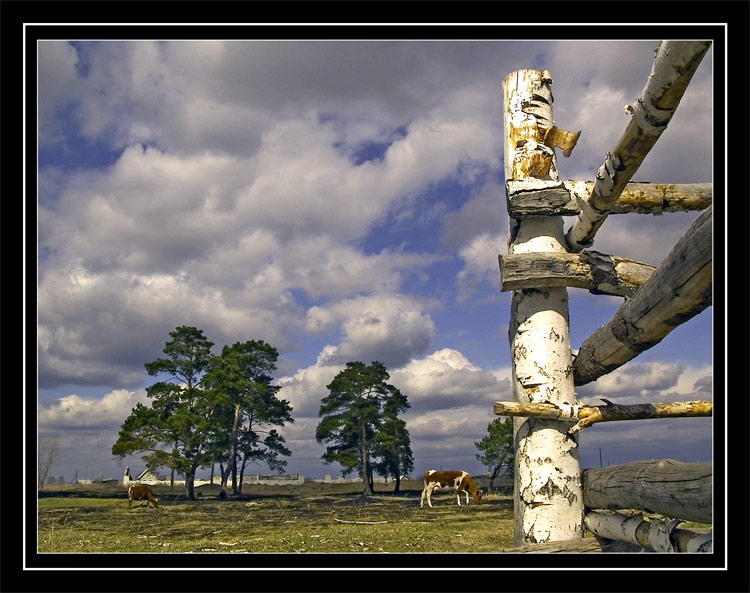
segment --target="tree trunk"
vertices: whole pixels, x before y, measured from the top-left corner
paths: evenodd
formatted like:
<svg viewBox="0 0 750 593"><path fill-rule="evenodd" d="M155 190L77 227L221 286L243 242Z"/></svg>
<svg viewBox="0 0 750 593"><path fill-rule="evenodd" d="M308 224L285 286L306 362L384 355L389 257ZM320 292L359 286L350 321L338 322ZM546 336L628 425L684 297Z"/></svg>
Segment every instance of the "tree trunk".
<svg viewBox="0 0 750 593"><path fill-rule="evenodd" d="M231 464L227 462L226 468L223 463L220 463L221 482L220 486L222 490L226 491L228 487L228 478L231 472Z"/></svg>
<svg viewBox="0 0 750 593"><path fill-rule="evenodd" d="M240 410L240 404L235 402L234 413L232 431L231 435L230 458L230 464L232 469L233 485L233 495L238 495L237 464L238 433Z"/></svg>
<svg viewBox="0 0 750 593"><path fill-rule="evenodd" d="M368 454L367 449L366 437L364 421L362 419L358 419L359 442L360 448L361 469L360 470L363 483L363 495L368 496L373 494L373 490L369 478Z"/></svg>
<svg viewBox="0 0 750 593"><path fill-rule="evenodd" d="M195 472L195 468L191 468L185 475L185 480L186 496L187 500L194 500L194 486Z"/></svg>
<svg viewBox="0 0 750 593"><path fill-rule="evenodd" d="M577 438L566 435L568 424L559 421L515 418L514 422L515 444L514 531L516 545L583 538L583 506ZM568 320L568 294L564 286L540 289L530 288L512 292L510 338L514 399L520 402L546 401L571 405L576 403L571 371L572 365ZM520 70L508 75L503 82L506 180L532 177L558 179L554 150L544 142L552 123L551 77L548 71ZM509 253L566 252L562 217L510 218Z"/></svg>
<svg viewBox="0 0 750 593"><path fill-rule="evenodd" d="M243 456L243 460L240 466L239 484L239 488L238 492L241 493L242 489L243 482L244 476L244 472L246 465L246 460Z"/></svg>
<svg viewBox="0 0 750 593"><path fill-rule="evenodd" d="M174 488L174 481L175 469L171 467L170 478L170 488ZM174 445L173 452L173 457L176 458L178 454L178 443L176 440Z"/></svg>

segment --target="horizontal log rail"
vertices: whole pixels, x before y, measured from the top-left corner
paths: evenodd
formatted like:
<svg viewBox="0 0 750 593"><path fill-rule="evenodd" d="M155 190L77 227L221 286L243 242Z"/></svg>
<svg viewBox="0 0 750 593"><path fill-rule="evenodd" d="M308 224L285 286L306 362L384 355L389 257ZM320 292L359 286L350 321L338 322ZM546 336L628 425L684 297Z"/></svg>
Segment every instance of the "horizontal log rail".
<svg viewBox="0 0 750 593"><path fill-rule="evenodd" d="M534 402L526 403L514 401L502 401L494 402L493 407L494 414L502 416L524 417L575 422L575 425L568 430L568 434L572 435L595 423L602 422L644 419L684 417L706 417L712 415L712 401L670 402L626 405L622 404L615 404L603 398L605 406L577 405L571 406L546 402Z"/></svg>
<svg viewBox="0 0 750 593"><path fill-rule="evenodd" d="M661 41L651 71L640 97L625 109L632 118L612 152L606 154L604 162L598 171L590 197L580 214L566 234L566 239L571 251L578 252L592 245L594 236L607 217L623 190L669 123L691 79L711 45L711 41Z"/></svg>
<svg viewBox="0 0 750 593"><path fill-rule="evenodd" d="M530 178L521 180L506 180L507 207L509 215L515 217L556 215L561 216L575 216L581 213L594 188L595 181L557 180L543 180ZM659 215L668 212L698 211L706 209L712 202L712 183L676 184L629 182L625 187L609 211L609 214L622 214L633 213Z"/></svg>
<svg viewBox="0 0 750 593"><path fill-rule="evenodd" d="M629 542L657 552L695 552L712 553L712 532L705 533L689 530L679 530L675 528L681 522L677 519L655 520L648 520L639 515L625 515L617 513L610 514L593 511L585 513L584 524L587 529L598 537Z"/></svg>
<svg viewBox="0 0 750 593"><path fill-rule="evenodd" d="M666 516L683 520L704 523L713 523L712 492L712 466L711 462L685 463L670 459L638 461L602 468L590 468L582 472L584 506L591 510L634 510Z"/></svg>
<svg viewBox="0 0 750 593"><path fill-rule="evenodd" d="M712 302L712 206L701 214L680 239L667 257L637 292L618 309L611 320L604 326L599 328L583 342L573 362L574 381L576 385L584 385L621 366L644 351L656 345L675 328L706 309Z"/></svg>
<svg viewBox="0 0 750 593"><path fill-rule="evenodd" d="M587 251L579 254L559 253L527 253L500 255L499 260L501 275L500 291L510 291L528 288L538 288L556 286L562 286L586 289L594 293L630 297L640 288L653 273L656 268L647 264L633 260L592 251Z"/></svg>

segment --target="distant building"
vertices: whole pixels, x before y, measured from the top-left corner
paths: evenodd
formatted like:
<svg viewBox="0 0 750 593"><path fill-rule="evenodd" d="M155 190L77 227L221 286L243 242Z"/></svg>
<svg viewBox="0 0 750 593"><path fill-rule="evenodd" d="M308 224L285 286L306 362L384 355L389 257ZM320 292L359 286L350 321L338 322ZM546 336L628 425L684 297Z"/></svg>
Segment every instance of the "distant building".
<svg viewBox="0 0 750 593"><path fill-rule="evenodd" d="M135 478L131 478L129 471L129 467L126 467L123 477L122 483L126 486L132 481L143 483L156 483L166 481L160 477L154 472L149 469L144 470L142 473Z"/></svg>

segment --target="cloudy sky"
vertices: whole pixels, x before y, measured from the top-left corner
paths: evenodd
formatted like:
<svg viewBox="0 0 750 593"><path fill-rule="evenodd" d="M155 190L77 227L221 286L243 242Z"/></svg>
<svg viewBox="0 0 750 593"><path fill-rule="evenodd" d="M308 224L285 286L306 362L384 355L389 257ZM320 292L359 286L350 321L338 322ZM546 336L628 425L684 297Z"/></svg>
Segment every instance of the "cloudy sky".
<svg viewBox="0 0 750 593"><path fill-rule="evenodd" d="M558 157L561 178L591 180L629 122L623 108L642 93L659 37L635 41L359 40L40 41L38 45L38 361L38 424L40 436L59 435L66 447L53 476L114 477L144 468L138 456L119 461L110 456L120 426L136 402L147 403L145 363L159 358L172 330L181 325L197 326L217 346L254 339L265 340L280 351L276 381L296 420L282 431L293 453L286 470L314 477L339 473L339 465L324 465L314 434L326 386L348 361L382 361L413 408L405 415L415 457L415 475L433 467L483 473L474 443L486 433L494 401L511 399L508 334L510 295L499 291L498 255L507 251L501 82L508 73L524 67L551 71L555 121L560 128L583 131L570 158ZM638 403L712 398L712 307L627 365L577 391L583 402ZM713 52L709 50L669 126L634 180L677 183L710 182L717 172L712 168ZM712 419L597 424L581 434L581 467L643 459L712 460ZM658 265L698 213L611 216L599 232L593 249ZM623 300L570 288L571 337L574 348L611 317ZM262 465L250 473L271 473Z"/></svg>

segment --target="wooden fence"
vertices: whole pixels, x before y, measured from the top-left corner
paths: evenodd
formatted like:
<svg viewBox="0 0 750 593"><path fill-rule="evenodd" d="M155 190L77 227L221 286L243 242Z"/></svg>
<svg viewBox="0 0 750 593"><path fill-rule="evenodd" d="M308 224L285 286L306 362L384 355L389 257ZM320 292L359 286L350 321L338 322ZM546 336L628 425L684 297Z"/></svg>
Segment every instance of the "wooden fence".
<svg viewBox="0 0 750 593"><path fill-rule="evenodd" d="M508 254L500 255L501 290L512 291L510 339L514 401L494 403L494 414L514 417L516 455L514 496L515 508L515 543L517 551L605 551L613 539L629 546L663 552L710 552L713 546L710 531L677 529L682 521L712 522L712 476L710 463L688 464L669 460L647 461L581 472L578 460L578 434L596 422L712 415L712 402L677 402L631 406L618 405L586 406L576 400L575 387L597 380L660 342L669 332L710 306L712 297L712 184L651 184L630 182L633 176L670 121L692 77L710 46L710 41L662 41L641 96L625 109L632 118L613 151L607 153L594 181L559 180L555 147L568 157L581 133L562 130L553 125L550 72L523 69L509 74L503 82L506 192L509 218ZM701 214L658 267L590 250L598 230L610 214L670 212L700 209ZM593 293L627 297L611 320L585 340L575 357L570 348L567 287L585 288ZM564 233L562 216L576 216L574 224ZM582 539L587 529L598 537ZM645 517L642 513L657 514L667 518Z"/></svg>

